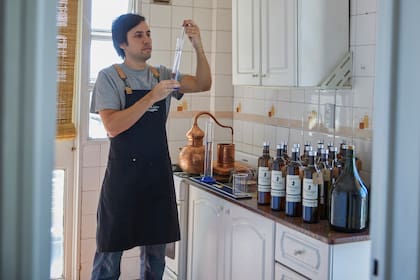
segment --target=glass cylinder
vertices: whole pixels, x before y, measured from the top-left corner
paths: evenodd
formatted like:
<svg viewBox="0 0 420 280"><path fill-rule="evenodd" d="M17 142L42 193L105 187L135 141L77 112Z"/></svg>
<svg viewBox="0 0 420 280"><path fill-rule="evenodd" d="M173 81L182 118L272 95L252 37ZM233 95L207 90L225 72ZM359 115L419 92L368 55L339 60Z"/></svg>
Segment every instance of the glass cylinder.
<svg viewBox="0 0 420 280"><path fill-rule="evenodd" d="M205 148L204 169L204 173L202 179L203 182L209 183L216 182L213 178L213 149L214 127L214 123L212 119L208 119L206 123L205 142Z"/></svg>

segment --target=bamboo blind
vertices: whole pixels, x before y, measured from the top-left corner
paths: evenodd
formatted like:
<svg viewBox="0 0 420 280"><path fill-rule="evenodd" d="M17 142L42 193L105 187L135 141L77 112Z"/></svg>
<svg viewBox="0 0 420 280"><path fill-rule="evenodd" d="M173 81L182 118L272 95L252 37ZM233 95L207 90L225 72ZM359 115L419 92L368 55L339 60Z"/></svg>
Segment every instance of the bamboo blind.
<svg viewBox="0 0 420 280"><path fill-rule="evenodd" d="M77 32L78 0L58 0L57 3L57 60L57 106L56 104L57 114L56 119L57 131L56 138L61 139L73 139L76 133L73 121L73 102L75 93L74 81L76 46Z"/></svg>

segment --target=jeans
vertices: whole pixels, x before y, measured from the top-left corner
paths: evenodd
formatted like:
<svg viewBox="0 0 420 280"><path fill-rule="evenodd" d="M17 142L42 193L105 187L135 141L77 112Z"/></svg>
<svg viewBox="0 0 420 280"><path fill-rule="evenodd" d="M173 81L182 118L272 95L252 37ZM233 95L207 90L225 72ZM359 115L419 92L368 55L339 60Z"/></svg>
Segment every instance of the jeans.
<svg viewBox="0 0 420 280"><path fill-rule="evenodd" d="M166 244L162 244L158 245L140 246L140 280L161 280L162 278L165 266L165 252ZM91 280L118 280L120 275L120 264L123 251L118 252L96 252L95 254L92 273Z"/></svg>

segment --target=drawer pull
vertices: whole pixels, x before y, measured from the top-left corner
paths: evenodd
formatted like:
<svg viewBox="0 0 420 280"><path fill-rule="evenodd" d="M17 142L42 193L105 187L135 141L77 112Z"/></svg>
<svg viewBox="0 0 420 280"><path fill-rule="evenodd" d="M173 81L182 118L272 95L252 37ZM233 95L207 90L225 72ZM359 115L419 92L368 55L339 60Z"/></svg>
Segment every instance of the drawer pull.
<svg viewBox="0 0 420 280"><path fill-rule="evenodd" d="M295 250L294 253L295 256L303 255L305 252L305 250L303 249L299 250Z"/></svg>

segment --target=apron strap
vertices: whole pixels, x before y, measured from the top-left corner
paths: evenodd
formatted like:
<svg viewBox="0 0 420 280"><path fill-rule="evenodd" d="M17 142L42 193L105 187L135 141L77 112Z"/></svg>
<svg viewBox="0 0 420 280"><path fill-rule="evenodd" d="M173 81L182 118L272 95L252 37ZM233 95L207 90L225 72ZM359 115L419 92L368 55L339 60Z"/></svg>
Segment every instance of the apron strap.
<svg viewBox="0 0 420 280"><path fill-rule="evenodd" d="M133 91L128 82L127 77L123 70L122 69L118 64L114 64L113 66L116 70L119 76L123 81L125 85L125 93L128 94L132 94ZM160 83L160 74L158 70L154 67L149 65L149 68L154 78L155 77Z"/></svg>
<svg viewBox="0 0 420 280"><path fill-rule="evenodd" d="M126 75L120 66L116 64L113 65L117 72L119 76L123 81L125 85L125 93L128 94L132 94L132 89L129 84L127 80L127 76Z"/></svg>
<svg viewBox="0 0 420 280"><path fill-rule="evenodd" d="M157 80L159 83L160 81L160 74L158 70L154 67L149 65L149 68L152 74Z"/></svg>

